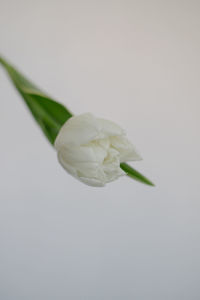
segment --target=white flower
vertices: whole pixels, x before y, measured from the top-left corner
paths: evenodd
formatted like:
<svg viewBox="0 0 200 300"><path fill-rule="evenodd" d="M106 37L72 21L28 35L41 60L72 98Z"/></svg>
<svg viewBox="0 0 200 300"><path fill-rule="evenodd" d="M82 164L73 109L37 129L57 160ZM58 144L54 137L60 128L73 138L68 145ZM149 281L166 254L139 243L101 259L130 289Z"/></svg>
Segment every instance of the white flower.
<svg viewBox="0 0 200 300"><path fill-rule="evenodd" d="M116 124L110 121L94 117L91 113L87 113L71 118L62 126L54 144L58 154L58 160L67 172L81 181L91 186L104 186L107 182L111 182L126 173L119 167L121 162L140 160L141 158L126 137L123 129L122 129Z"/></svg>

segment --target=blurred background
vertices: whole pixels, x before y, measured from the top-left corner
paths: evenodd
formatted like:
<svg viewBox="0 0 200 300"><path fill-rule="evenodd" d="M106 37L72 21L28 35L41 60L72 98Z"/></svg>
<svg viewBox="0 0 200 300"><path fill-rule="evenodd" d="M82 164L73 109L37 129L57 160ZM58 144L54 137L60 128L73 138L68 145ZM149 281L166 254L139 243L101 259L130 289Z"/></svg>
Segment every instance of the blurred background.
<svg viewBox="0 0 200 300"><path fill-rule="evenodd" d="M67 106L76 114L90 111L98 116L110 119L118 123L124 128L145 160L131 164L157 184L155 188L146 186L124 177L102 188L92 188L84 185L68 175L57 162L56 153L44 137L2 68L0 68L0 134L1 138L0 161L0 299L5 300L66 300L133 300L200 300L199 278L200 274L200 221L199 162L200 146L199 133L200 125L199 104L200 92L199 84L200 72L200 2L193 0L158 1L138 0L64 0L0 0L0 52L26 75L53 97Z"/></svg>

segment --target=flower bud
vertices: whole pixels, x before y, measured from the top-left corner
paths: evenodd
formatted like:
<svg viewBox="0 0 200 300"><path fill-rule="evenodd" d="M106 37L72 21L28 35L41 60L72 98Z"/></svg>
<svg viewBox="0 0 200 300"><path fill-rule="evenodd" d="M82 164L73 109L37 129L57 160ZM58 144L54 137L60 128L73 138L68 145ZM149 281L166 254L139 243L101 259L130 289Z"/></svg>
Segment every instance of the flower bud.
<svg viewBox="0 0 200 300"><path fill-rule="evenodd" d="M141 160L141 158L135 150L132 144L128 140L123 129L113 122L103 119L94 117L91 113L86 113L81 115L72 117L62 126L55 141L55 147L57 151L59 161L66 171L76 178L88 185L93 186L103 186L107 183L112 181L125 174L125 173L120 167L120 163L123 162Z"/></svg>

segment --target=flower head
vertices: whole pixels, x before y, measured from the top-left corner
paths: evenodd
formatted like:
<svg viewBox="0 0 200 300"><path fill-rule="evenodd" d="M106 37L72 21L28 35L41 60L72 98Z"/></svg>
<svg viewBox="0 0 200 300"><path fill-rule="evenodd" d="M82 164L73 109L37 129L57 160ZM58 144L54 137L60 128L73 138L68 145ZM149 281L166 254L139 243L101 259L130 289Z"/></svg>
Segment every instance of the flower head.
<svg viewBox="0 0 200 300"><path fill-rule="evenodd" d="M125 173L120 167L121 162L140 160L141 158L127 138L123 129L113 122L103 119L94 117L91 113L86 113L81 115L70 118L61 128L55 141L55 145L58 155L58 160L67 172L81 181L91 186L103 186L107 183L112 181L125 174Z"/></svg>

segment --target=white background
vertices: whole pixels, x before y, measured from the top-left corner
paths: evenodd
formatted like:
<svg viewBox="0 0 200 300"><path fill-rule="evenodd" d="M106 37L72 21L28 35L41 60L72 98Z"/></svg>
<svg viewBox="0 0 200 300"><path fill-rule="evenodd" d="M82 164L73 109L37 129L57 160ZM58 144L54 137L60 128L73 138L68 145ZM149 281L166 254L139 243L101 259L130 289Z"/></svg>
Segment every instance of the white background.
<svg viewBox="0 0 200 300"><path fill-rule="evenodd" d="M37 84L67 106L76 114L90 111L96 115L115 121L127 130L129 136L145 160L132 165L157 183L155 188L142 185L128 178L122 178L102 188L92 188L84 185L68 175L57 162L56 153L46 140L4 72L0 69L0 263L0 300L112 300L200 300L199 278L200 274L200 228L199 155L200 151L199 128L200 90L199 86L200 70L200 1L113 0L101 1L76 0L56 1L0 0L0 52Z"/></svg>

